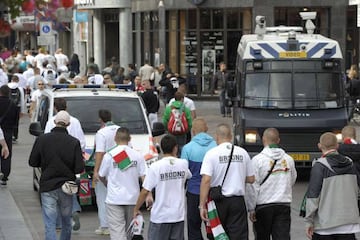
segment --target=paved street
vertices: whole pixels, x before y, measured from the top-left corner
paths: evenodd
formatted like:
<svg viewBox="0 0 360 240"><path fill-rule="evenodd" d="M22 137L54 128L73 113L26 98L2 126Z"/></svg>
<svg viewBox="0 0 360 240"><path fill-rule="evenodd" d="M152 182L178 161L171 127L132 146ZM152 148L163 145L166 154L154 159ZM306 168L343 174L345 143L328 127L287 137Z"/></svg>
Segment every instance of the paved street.
<svg viewBox="0 0 360 240"><path fill-rule="evenodd" d="M29 239L25 234L14 238L14 233L22 233L18 230L28 227L33 240L38 240L43 239L44 235L43 225L38 196L37 192L33 192L32 177L32 171L27 162L34 138L28 132L29 119L22 119L19 141L14 147L14 152L12 166L12 171L8 185L6 189L0 189L0 200L6 199L6 201L10 201L15 200L15 204L12 202L3 202L0 211L0 231L4 234L0 236L0 240ZM298 210L307 185L306 173L304 178L300 176L294 188L294 199L292 205L292 232L291 230L292 239L298 240L305 239L303 218L298 217ZM96 210L90 207L83 209L81 216L81 229L77 232L73 232L73 239L77 240L94 239L108 239L109 237L95 235L94 231L98 226L98 222ZM198 116L203 116L209 122L209 133L213 134L217 124L221 122L231 123L231 118L222 118L218 113L218 103L210 101L197 101L196 104ZM145 219L148 219L148 214L145 214Z"/></svg>

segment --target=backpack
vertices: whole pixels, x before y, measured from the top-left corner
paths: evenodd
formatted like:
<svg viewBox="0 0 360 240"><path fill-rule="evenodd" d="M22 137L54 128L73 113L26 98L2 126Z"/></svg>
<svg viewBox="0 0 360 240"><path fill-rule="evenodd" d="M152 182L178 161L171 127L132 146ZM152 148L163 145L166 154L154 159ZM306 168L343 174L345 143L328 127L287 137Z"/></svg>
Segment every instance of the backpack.
<svg viewBox="0 0 360 240"><path fill-rule="evenodd" d="M169 121L167 126L168 130L168 132L174 135L182 135L188 132L189 128L188 123L186 117L185 110L185 106L183 105L180 109L174 108L171 109L171 113Z"/></svg>
<svg viewBox="0 0 360 240"><path fill-rule="evenodd" d="M19 88L18 87L13 89L11 87L10 91L11 89L10 94L10 98L13 102L16 105L14 106L18 106L20 104L21 96Z"/></svg>

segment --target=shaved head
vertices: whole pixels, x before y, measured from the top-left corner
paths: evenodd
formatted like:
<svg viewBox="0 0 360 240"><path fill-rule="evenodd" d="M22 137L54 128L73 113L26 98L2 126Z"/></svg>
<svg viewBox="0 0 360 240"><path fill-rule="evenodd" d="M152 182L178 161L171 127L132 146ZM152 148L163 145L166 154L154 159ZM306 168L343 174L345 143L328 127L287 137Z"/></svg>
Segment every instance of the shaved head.
<svg viewBox="0 0 360 240"><path fill-rule="evenodd" d="M280 142L279 133L277 129L275 128L268 128L264 131L263 135L263 139L264 145L274 144L278 144Z"/></svg>
<svg viewBox="0 0 360 240"><path fill-rule="evenodd" d="M349 138L356 139L356 129L352 126L345 126L342 130L342 139Z"/></svg>
<svg viewBox="0 0 360 240"><path fill-rule="evenodd" d="M327 133L322 134L320 138L320 141L318 145L321 150L323 151L327 151L333 149L337 149L338 145L336 136L335 134L330 132L325 132Z"/></svg>
<svg viewBox="0 0 360 240"><path fill-rule="evenodd" d="M204 118L198 117L199 118L195 118L192 123L192 127L193 135L195 135L202 132L207 132L208 129L207 124Z"/></svg>
<svg viewBox="0 0 360 240"><path fill-rule="evenodd" d="M222 123L217 126L216 133L216 140L218 144L225 142L227 142L231 141L232 137L231 129L229 125L227 124Z"/></svg>

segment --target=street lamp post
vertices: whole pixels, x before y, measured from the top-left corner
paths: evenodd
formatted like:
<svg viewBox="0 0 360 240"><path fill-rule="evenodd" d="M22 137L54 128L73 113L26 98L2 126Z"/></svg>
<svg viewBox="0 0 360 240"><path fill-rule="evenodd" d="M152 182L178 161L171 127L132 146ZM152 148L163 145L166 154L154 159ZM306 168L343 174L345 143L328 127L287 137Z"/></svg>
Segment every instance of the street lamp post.
<svg viewBox="0 0 360 240"><path fill-rule="evenodd" d="M166 27L165 20L166 22L165 10L164 1L162 0L160 0L158 6L159 24L159 40L160 58L160 63L165 63L166 59L166 42L165 27Z"/></svg>

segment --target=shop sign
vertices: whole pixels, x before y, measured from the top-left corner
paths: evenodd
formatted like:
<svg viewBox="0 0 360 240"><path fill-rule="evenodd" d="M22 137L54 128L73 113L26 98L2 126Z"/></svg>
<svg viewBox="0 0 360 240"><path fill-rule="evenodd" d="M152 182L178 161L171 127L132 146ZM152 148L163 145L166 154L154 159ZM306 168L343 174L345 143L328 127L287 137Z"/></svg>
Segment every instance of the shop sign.
<svg viewBox="0 0 360 240"><path fill-rule="evenodd" d="M94 0L75 0L74 5L93 5L94 4Z"/></svg>
<svg viewBox="0 0 360 240"><path fill-rule="evenodd" d="M46 35L44 36L38 36L37 39L37 45L40 46L46 46L55 44L55 36L53 35Z"/></svg>

